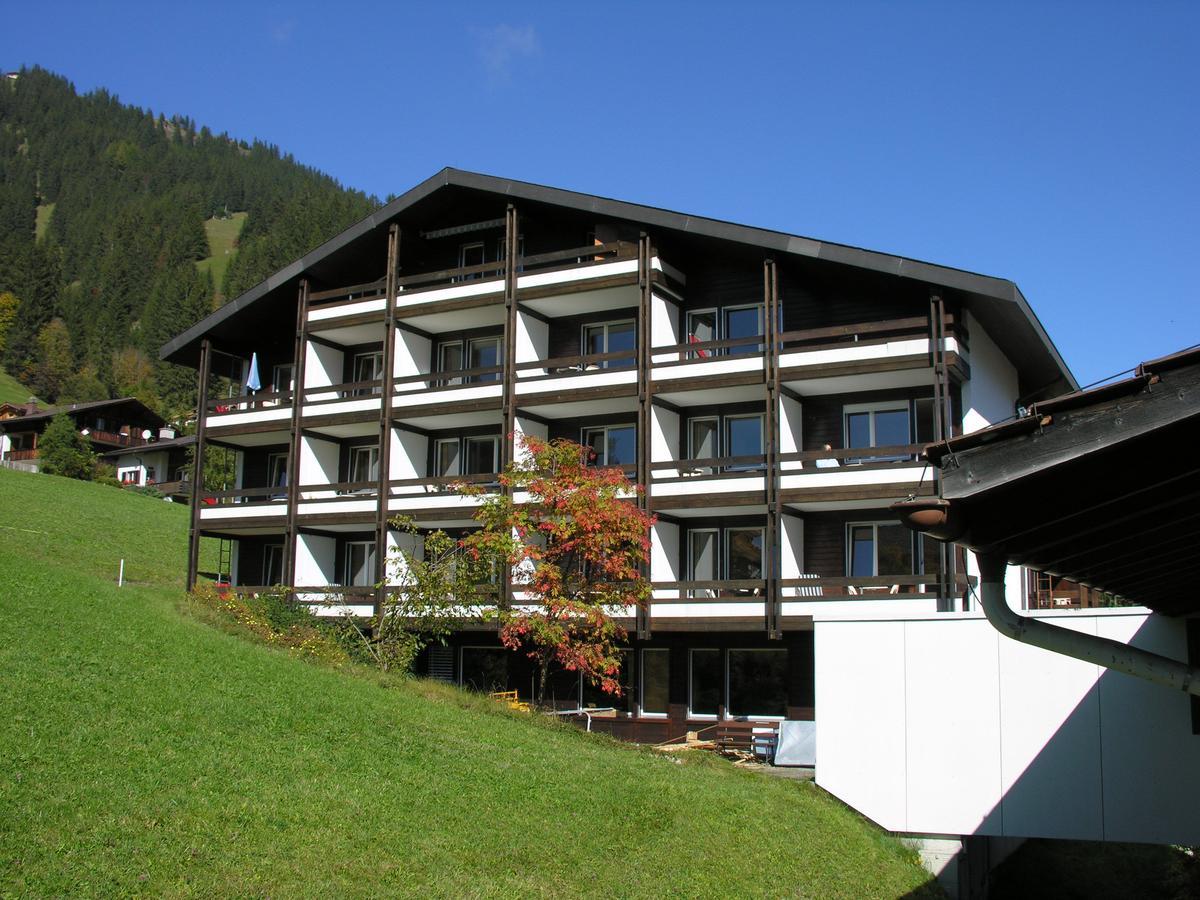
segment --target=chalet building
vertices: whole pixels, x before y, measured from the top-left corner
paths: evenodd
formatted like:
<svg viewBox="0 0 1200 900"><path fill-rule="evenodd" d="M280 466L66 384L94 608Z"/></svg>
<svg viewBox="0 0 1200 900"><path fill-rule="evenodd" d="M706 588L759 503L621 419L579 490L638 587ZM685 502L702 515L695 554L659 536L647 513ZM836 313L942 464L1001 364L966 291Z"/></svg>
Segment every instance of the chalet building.
<svg viewBox="0 0 1200 900"><path fill-rule="evenodd" d="M199 460L214 445L236 451L236 486L194 502L188 580L194 582L201 535L229 541L230 579L236 590L288 583L317 614L372 613L388 578L386 558L411 538L389 528L388 518L403 513L427 529L470 530L477 501L454 492L454 483L491 484L514 455L515 435L570 438L593 448L598 464L621 467L646 489L639 501L654 513L651 606L626 618L630 633L622 708L602 726L637 739L658 740L723 719L813 719L814 617L913 614L961 610L971 604L972 558L900 526L888 507L898 499L935 494L938 474L917 457L924 445L1008 419L1022 405L1076 388L1074 379L1014 283L872 251L447 168L164 345L162 357L200 370ZM493 631L465 630L423 662L430 674L480 688L529 691L535 675L523 656L501 650ZM611 701L564 673L554 683L559 703L609 705ZM214 398L217 378L244 386L253 357L262 389Z"/></svg>
<svg viewBox="0 0 1200 900"><path fill-rule="evenodd" d="M159 415L134 398L93 401L43 408L32 398L25 404L0 403L0 465L35 472L39 469L39 438L55 415L66 412L82 435L88 438L92 451L117 467L117 476L122 482L140 486L155 485L169 492L178 491L181 483L187 481L187 448L195 439L191 437L178 437Z"/></svg>

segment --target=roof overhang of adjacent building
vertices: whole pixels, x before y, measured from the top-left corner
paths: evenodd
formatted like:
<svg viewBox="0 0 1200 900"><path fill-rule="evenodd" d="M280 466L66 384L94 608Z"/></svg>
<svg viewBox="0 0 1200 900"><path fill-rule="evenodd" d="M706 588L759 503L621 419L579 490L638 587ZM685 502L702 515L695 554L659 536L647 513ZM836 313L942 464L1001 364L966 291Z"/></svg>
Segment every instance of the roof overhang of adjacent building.
<svg viewBox="0 0 1200 900"><path fill-rule="evenodd" d="M1200 349L1193 349L1138 365L1133 377L1036 404L1021 418L928 447L925 456L941 470L939 499L906 501L893 507L910 526L982 553L1001 553L1008 562L1075 581L1173 615L1200 612L1200 595L1192 581L1200 572Z"/></svg>
<svg viewBox="0 0 1200 900"><path fill-rule="evenodd" d="M652 232L666 231L741 244L781 258L796 256L882 273L955 291L1011 359L1017 361L1027 382L1054 391L1078 389L1076 381L1016 284L1012 281L854 247L535 184L447 168L388 203L350 228L283 268L164 345L159 353L164 360L196 366L202 338L235 332L237 318L268 297L295 296L300 278L357 243L376 235L409 209L442 190L451 188L493 195L509 202L537 204L592 214L601 219L635 223Z"/></svg>

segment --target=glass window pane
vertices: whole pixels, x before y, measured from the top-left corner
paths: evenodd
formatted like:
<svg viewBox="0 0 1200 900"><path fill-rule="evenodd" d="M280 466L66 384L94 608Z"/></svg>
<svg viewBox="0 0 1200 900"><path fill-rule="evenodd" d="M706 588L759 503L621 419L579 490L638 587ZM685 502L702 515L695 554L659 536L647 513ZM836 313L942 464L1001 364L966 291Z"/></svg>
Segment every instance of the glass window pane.
<svg viewBox="0 0 1200 900"><path fill-rule="evenodd" d="M262 585L271 586L282 583L283 544L271 544L264 547L264 561Z"/></svg>
<svg viewBox="0 0 1200 900"><path fill-rule="evenodd" d="M846 413L846 435L848 448L863 448L871 446L870 437L870 413L866 412Z"/></svg>
<svg viewBox="0 0 1200 900"><path fill-rule="evenodd" d="M909 420L909 414L907 409L879 411L875 412L875 439L874 446L882 447L907 445L910 441Z"/></svg>
<svg viewBox="0 0 1200 900"><path fill-rule="evenodd" d="M611 466L624 465L632 465L636 463L636 428L632 426L620 426L607 429L607 451L606 464Z"/></svg>
<svg viewBox="0 0 1200 900"><path fill-rule="evenodd" d="M762 416L732 417L726 419L727 444L726 451L727 456L758 456L763 454L762 429ZM741 468L756 465L753 461L739 464L730 468Z"/></svg>
<svg viewBox="0 0 1200 900"><path fill-rule="evenodd" d="M370 586L375 583L374 572L375 549L373 543L361 542L347 544L347 576L346 581L349 586Z"/></svg>
<svg viewBox="0 0 1200 900"><path fill-rule="evenodd" d="M626 352L632 354L636 348L636 339L634 322L611 324L608 327L606 352L611 353ZM626 358L616 359L606 361L606 367L613 368L622 368L631 367L636 363L632 355Z"/></svg>
<svg viewBox="0 0 1200 900"><path fill-rule="evenodd" d="M463 647L462 652L462 668L461 679L463 685L473 690L484 692L493 692L506 690L508 685L508 663L510 652L501 648L481 648Z"/></svg>
<svg viewBox="0 0 1200 900"><path fill-rule="evenodd" d="M728 555L728 576L729 580L758 579L763 578L763 530L758 528L727 529Z"/></svg>
<svg viewBox="0 0 1200 900"><path fill-rule="evenodd" d="M877 525L878 553L878 575L913 575L912 542L912 531L902 525Z"/></svg>
<svg viewBox="0 0 1200 900"><path fill-rule="evenodd" d="M850 528L851 546L851 556L849 577L869 577L874 575L874 527L869 526L854 526Z"/></svg>
<svg viewBox="0 0 1200 900"><path fill-rule="evenodd" d="M761 308L755 307L725 310L725 331L724 338L728 340L745 337L762 335ZM726 352L730 354L743 354L760 352L763 345L756 343L749 343L727 348Z"/></svg>
<svg viewBox="0 0 1200 900"><path fill-rule="evenodd" d="M462 345L458 343L444 344L439 346L439 371L458 371L462 369L463 355Z"/></svg>
<svg viewBox="0 0 1200 900"><path fill-rule="evenodd" d="M760 650L729 650L729 714L733 716L786 716L788 651L783 649L764 649Z"/></svg>
<svg viewBox="0 0 1200 900"><path fill-rule="evenodd" d="M690 446L689 450L691 459L714 459L720 457L717 438L717 419L700 419L690 421Z"/></svg>
<svg viewBox="0 0 1200 900"><path fill-rule="evenodd" d="M460 457L459 441L455 439L439 440L437 444L436 476L452 476L461 474L459 461Z"/></svg>
<svg viewBox="0 0 1200 900"><path fill-rule="evenodd" d="M722 650L692 650L690 654L691 660L691 680L690 711L691 715L718 715L723 696Z"/></svg>
<svg viewBox="0 0 1200 900"><path fill-rule="evenodd" d="M716 340L716 310L705 310L701 311L689 312L687 316L688 334L689 342L706 342Z"/></svg>
<svg viewBox="0 0 1200 900"><path fill-rule="evenodd" d="M643 649L642 653L641 694L641 703L642 711L648 713L666 714L668 710L669 664L670 652L665 649Z"/></svg>
<svg viewBox="0 0 1200 900"><path fill-rule="evenodd" d="M497 470L495 461L497 440L491 437L486 438L467 438L466 443L466 469L465 474L493 474Z"/></svg>
<svg viewBox="0 0 1200 900"><path fill-rule="evenodd" d="M494 367L500 365L500 344L498 339L494 338L471 340L468 345L468 368L472 369ZM480 375L472 376L470 380L477 382L497 381L500 377L499 373L487 373Z"/></svg>
<svg viewBox="0 0 1200 900"><path fill-rule="evenodd" d="M926 444L934 441L934 403L932 399L918 399L915 403L916 415L915 419L917 443Z"/></svg>

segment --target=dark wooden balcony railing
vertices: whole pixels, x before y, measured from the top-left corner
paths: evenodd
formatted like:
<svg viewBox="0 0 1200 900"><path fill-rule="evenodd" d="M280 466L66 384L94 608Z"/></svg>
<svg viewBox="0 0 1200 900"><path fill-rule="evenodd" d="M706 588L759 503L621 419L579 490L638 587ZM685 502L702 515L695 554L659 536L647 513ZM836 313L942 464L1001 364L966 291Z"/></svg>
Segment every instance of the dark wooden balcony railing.
<svg viewBox="0 0 1200 900"><path fill-rule="evenodd" d="M930 330L930 320L926 315L907 318L864 322L783 332L779 337L783 350L811 350L853 344L868 345L902 339L928 338ZM945 330L965 347L966 343L966 330L961 320L948 313L944 318Z"/></svg>
<svg viewBox="0 0 1200 900"><path fill-rule="evenodd" d="M803 469L784 469L784 474L806 474L814 472L826 472L839 468L850 468L859 469L913 462L918 459L924 448L922 444L910 444L860 448L843 448L782 453L777 456L780 464L798 462L802 464ZM827 466L816 465L823 461L829 462Z"/></svg>
<svg viewBox="0 0 1200 900"><path fill-rule="evenodd" d="M941 578L935 573L910 575L846 577L813 575L779 580L780 600L784 602L847 600L857 601L891 599L938 599L941 592ZM751 579L723 580L654 581L654 604L709 603L763 603L766 598L766 581ZM955 577L954 593L960 593L976 583L976 578L960 574Z"/></svg>
<svg viewBox="0 0 1200 900"><path fill-rule="evenodd" d="M744 337L705 341L688 341L674 345L653 346L650 353L655 356L672 353L677 353L679 357L678 361L691 363L708 362L723 359L761 354L765 347L765 339L763 335L749 335Z"/></svg>
<svg viewBox="0 0 1200 900"><path fill-rule="evenodd" d="M558 268L569 269L636 256L637 245L629 242L618 241L602 244L587 245L539 254L522 256L517 262L518 272L547 271ZM478 280L499 280L503 277L505 260L498 260L478 264L404 275L396 280L403 294ZM386 289L386 280L381 280L309 293L309 307L354 302L382 297Z"/></svg>
<svg viewBox="0 0 1200 900"><path fill-rule="evenodd" d="M244 412L260 409L291 405L293 390L283 391L264 391L223 398L210 398L207 403L207 411L211 414L222 414Z"/></svg>
<svg viewBox="0 0 1200 900"><path fill-rule="evenodd" d="M32 449L16 449L5 451L2 458L7 461L25 461L37 459L39 455L39 450L30 448Z"/></svg>
<svg viewBox="0 0 1200 900"><path fill-rule="evenodd" d="M654 484L686 481L700 477L743 477L763 474L766 466L766 456L762 454L750 455L674 460L651 463L651 472L675 472L679 474L653 478Z"/></svg>
<svg viewBox="0 0 1200 900"><path fill-rule="evenodd" d="M633 370L636 365L636 351L631 349L619 351L535 360L518 363L514 368L519 372L540 372L535 375L517 375L522 382L535 381L548 378L595 373L601 371Z"/></svg>

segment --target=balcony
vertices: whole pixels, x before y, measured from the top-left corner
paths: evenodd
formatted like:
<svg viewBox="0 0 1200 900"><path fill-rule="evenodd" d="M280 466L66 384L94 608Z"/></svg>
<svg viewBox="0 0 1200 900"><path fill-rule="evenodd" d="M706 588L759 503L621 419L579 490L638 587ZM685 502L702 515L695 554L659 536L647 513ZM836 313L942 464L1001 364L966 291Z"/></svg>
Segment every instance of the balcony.
<svg viewBox="0 0 1200 900"><path fill-rule="evenodd" d="M264 430L283 429L290 423L293 391L292 390L250 393L224 398L209 399L206 406L205 425L206 429L214 429L252 426Z"/></svg>
<svg viewBox="0 0 1200 900"><path fill-rule="evenodd" d="M781 500L802 509L804 504L838 499L855 500L899 498L917 490L923 483L931 492L935 476L926 463L919 459L923 445L904 445L779 453L780 480L779 484Z"/></svg>

